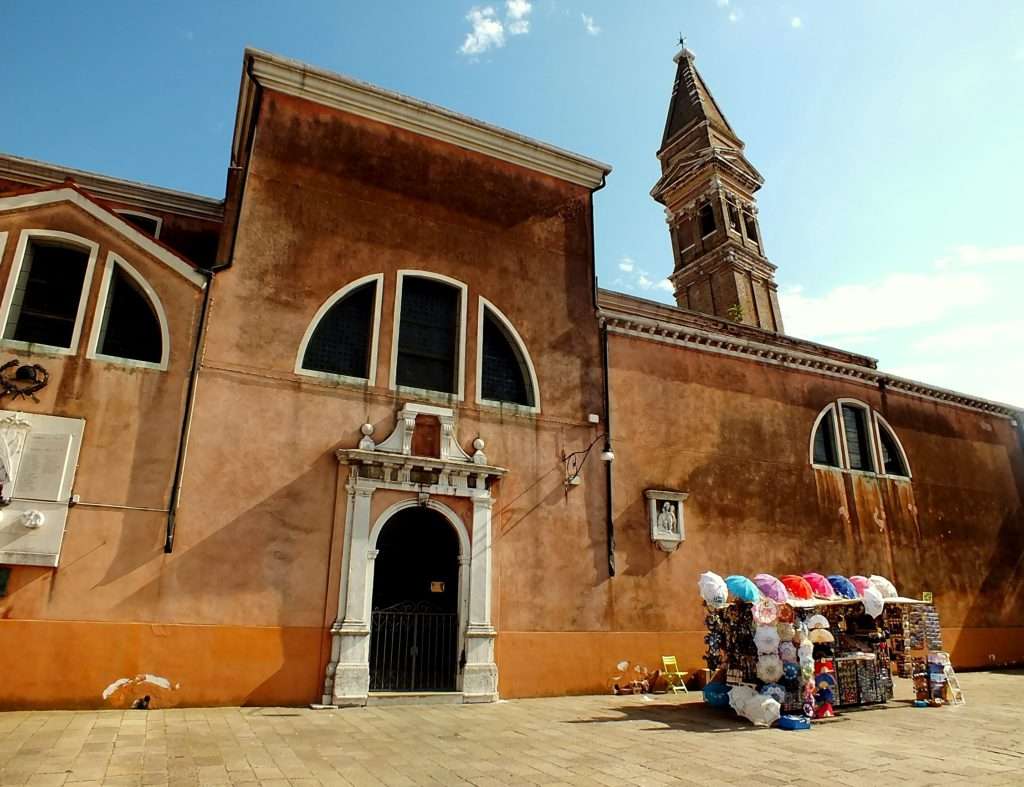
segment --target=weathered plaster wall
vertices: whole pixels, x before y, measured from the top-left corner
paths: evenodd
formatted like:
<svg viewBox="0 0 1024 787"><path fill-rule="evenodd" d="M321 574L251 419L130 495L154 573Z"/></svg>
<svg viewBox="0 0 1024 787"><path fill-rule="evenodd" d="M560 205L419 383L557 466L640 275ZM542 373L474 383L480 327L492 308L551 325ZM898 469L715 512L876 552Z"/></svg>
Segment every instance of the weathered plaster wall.
<svg viewBox="0 0 1024 787"><path fill-rule="evenodd" d="M0 689L0 705L98 704L102 688L89 679L119 678L105 652L122 646L109 638L113 629L78 629L89 645L74 649L78 669L61 672L54 660L72 658L63 640L69 621L149 621L159 619L159 573L165 559L162 550L168 503L202 292L180 275L73 206L58 204L0 215L0 231L9 235L0 266L0 281L6 286L22 229L58 229L99 243L77 354L71 356L34 353L0 346L0 363L13 358L42 365L50 374L49 384L32 399L4 400L3 408L81 418L87 421L73 489L83 502L69 511L59 570L12 566L7 596L0 601L0 671L5 676ZM146 278L158 295L167 314L170 341L169 368L163 372L85 358L108 251L121 255ZM31 656L37 646L50 655ZM39 684L28 673L39 674Z"/></svg>
<svg viewBox="0 0 1024 787"><path fill-rule="evenodd" d="M615 454L613 499L618 575L613 581L608 616L598 631L581 626L554 634L503 630L497 639L503 696L606 690L619 659L658 668L662 655L677 655L683 670L703 668L703 612L695 582L703 570L751 576L757 573L878 573L890 577L907 596L932 591L943 620L945 644L960 667L1024 661L1024 569L1019 559L1024 543L1024 463L1019 438L1008 420L836 378L640 339L612 336L610 351L612 412ZM911 482L812 468L809 463L810 430L821 408L841 397L858 398L883 414L901 439L914 474ZM675 553L665 554L651 543L644 490L650 488L689 491L685 507L686 540Z"/></svg>
<svg viewBox="0 0 1024 787"><path fill-rule="evenodd" d="M585 447L597 433L586 414L602 410L600 352L591 285L589 194L586 190L379 124L268 92L263 103L240 222L235 265L215 281L175 553L161 579L176 621L235 626L328 627L335 617L341 545L346 470L339 475L335 449L357 446L360 423L373 423L377 441L386 437L405 398L388 389L397 270L435 271L467 283L465 402L451 401L458 414L457 437L465 449L481 434L490 461L511 470L494 490L494 625L562 629L600 627L607 618L602 479L597 461L588 467L588 485L564 494L561 455ZM375 273L385 274L376 385L349 386L294 374L296 354L308 323L325 299L356 278ZM477 300L481 295L493 303L514 323L531 355L539 380L542 413L528 416L476 404ZM326 653L297 647L286 656L321 684ZM398 497L388 492L374 497L374 518ZM299 703L320 698L300 683L289 701ZM469 517L465 501L442 499L447 505Z"/></svg>

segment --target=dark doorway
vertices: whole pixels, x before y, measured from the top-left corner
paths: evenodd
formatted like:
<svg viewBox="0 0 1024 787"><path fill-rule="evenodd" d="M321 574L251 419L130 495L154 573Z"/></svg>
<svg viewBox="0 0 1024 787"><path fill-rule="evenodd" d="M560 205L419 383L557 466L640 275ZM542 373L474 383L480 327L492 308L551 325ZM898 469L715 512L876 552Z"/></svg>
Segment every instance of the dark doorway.
<svg viewBox="0 0 1024 787"><path fill-rule="evenodd" d="M373 586L370 655L370 691L455 691L459 659L458 649L459 543L454 527L440 514L426 507L411 507L398 512L386 523L378 537Z"/></svg>

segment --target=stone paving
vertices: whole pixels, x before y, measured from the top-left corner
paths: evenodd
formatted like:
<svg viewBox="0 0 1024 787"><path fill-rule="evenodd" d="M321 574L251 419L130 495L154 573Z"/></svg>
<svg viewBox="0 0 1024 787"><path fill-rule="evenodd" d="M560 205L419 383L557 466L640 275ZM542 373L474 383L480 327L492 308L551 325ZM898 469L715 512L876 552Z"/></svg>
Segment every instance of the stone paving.
<svg viewBox="0 0 1024 787"><path fill-rule="evenodd" d="M599 696L510 701L496 704L377 707L337 710L278 708L231 708L134 711L0 712L0 784L57 785L257 784L272 785L652 785L681 784L720 785L828 784L833 785L1024 784L1024 672L971 673L960 677L969 704L956 708L918 709L898 700L881 709L852 712L799 733L753 728L730 713L704 707L698 696Z"/></svg>

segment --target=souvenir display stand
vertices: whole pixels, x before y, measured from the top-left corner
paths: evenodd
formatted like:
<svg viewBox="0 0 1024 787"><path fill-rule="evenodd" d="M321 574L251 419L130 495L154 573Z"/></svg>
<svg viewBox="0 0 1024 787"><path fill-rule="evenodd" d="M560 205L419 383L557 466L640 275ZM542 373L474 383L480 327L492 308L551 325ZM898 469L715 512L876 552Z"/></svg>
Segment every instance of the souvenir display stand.
<svg viewBox="0 0 1024 787"><path fill-rule="evenodd" d="M728 706L756 724L769 725L782 718L779 726L790 730L808 726L799 721L828 717L845 708L885 703L893 698L893 675L913 679L918 699L934 703L963 701L948 656L942 652L941 630L936 609L923 601L899 596L891 583L881 577L823 577L817 574L776 578L761 573L753 581L736 575L723 579L709 572L701 576L700 587L706 606L706 663L713 676L704 693L709 705Z"/></svg>

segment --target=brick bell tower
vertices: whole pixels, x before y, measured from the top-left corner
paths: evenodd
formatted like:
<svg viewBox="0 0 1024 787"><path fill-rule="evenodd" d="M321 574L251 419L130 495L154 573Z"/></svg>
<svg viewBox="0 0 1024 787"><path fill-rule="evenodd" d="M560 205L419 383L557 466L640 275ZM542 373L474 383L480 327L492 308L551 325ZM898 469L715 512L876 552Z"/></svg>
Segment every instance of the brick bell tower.
<svg viewBox="0 0 1024 787"><path fill-rule="evenodd" d="M782 334L783 328L774 278L775 267L764 255L754 195L764 180L743 154L744 143L736 136L696 68L693 53L684 47L676 56L677 70L661 147L658 154L663 174L652 190L652 197L665 206L675 263L671 277L678 306Z"/></svg>

